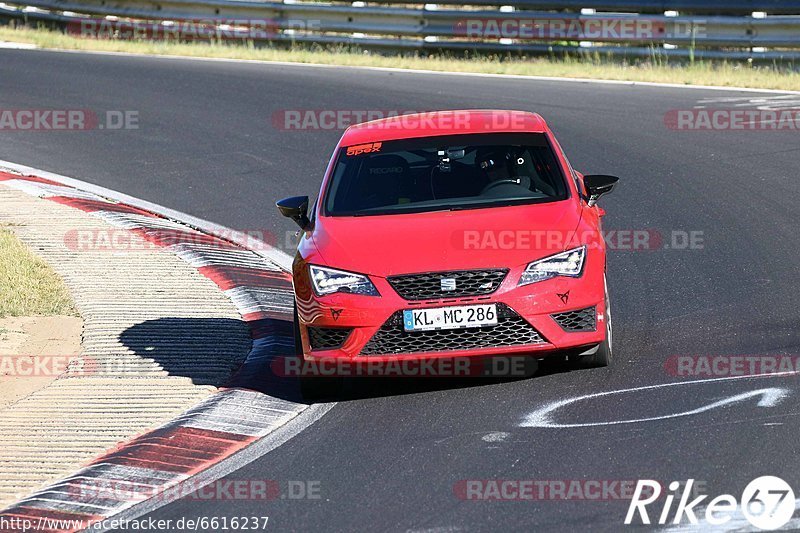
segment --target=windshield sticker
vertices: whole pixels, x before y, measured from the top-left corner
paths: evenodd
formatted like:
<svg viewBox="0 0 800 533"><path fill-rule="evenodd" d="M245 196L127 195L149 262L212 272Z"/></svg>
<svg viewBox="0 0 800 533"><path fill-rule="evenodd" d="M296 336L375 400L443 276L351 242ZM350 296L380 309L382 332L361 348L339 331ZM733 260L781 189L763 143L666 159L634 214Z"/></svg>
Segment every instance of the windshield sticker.
<svg viewBox="0 0 800 533"><path fill-rule="evenodd" d="M374 143L370 143L351 146L347 148L346 155L349 156L355 156L368 153L375 153L381 151L382 142L376 142Z"/></svg>

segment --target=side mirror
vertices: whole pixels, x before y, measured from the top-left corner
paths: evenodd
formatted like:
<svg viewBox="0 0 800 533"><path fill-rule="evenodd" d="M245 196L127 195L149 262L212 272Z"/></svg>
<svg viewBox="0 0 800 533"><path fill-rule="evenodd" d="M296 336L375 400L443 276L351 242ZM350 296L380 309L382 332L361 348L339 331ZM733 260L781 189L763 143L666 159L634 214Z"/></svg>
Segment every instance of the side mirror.
<svg viewBox="0 0 800 533"><path fill-rule="evenodd" d="M615 176L605 175L585 175L583 179L584 184L589 196L587 202L589 206L594 206L599 198L603 195L611 192L619 180L619 178Z"/></svg>
<svg viewBox="0 0 800 533"><path fill-rule="evenodd" d="M293 220L299 225L302 230L309 229L310 221L307 215L309 199L308 196L297 196L283 199L276 202L276 205L282 215Z"/></svg>

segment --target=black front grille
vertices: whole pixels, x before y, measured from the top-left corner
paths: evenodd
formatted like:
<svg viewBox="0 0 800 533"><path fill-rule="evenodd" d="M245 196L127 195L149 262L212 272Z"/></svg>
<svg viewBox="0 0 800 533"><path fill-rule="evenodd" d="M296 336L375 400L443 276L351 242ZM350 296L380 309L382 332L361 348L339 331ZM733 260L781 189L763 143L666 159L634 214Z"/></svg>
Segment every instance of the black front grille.
<svg viewBox="0 0 800 533"><path fill-rule="evenodd" d="M506 305L497 303L498 315L498 325L480 328L468 328L448 330L437 330L413 332L405 332L403 325L403 311L398 311L391 316L361 351L361 355L386 355L415 352L430 352L536 344L546 343L545 339L526 321Z"/></svg>
<svg viewBox="0 0 800 533"><path fill-rule="evenodd" d="M570 332L593 331L596 329L596 319L595 306L587 308L559 313L550 315L561 327L565 331Z"/></svg>
<svg viewBox="0 0 800 533"><path fill-rule="evenodd" d="M310 327L308 329L310 343L312 350L321 349L335 349L341 347L352 330L351 328L336 328Z"/></svg>
<svg viewBox="0 0 800 533"><path fill-rule="evenodd" d="M508 273L508 269L492 269L488 270L472 270L437 272L393 276L388 278L389 283L400 296L407 300L417 300L453 298L491 294L497 290ZM443 286L447 286L452 287L456 287L451 290L443 290Z"/></svg>

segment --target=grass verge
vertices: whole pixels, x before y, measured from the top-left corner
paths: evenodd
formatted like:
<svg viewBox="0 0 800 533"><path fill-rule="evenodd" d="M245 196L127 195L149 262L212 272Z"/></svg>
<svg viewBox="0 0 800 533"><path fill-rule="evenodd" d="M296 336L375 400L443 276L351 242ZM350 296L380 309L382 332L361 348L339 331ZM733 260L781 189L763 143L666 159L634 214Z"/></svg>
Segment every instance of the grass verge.
<svg viewBox="0 0 800 533"><path fill-rule="evenodd" d="M557 58L484 55L468 58L461 56L404 54L386 55L342 47L299 46L290 49L275 47L255 47L247 44L215 43L179 43L164 41L138 41L91 39L67 35L61 32L43 29L1 27L0 40L32 44L41 48L174 55L185 56L361 66L465 72L599 79L790 90L800 90L800 73L794 69L794 65L760 65L741 63L698 61L687 62L655 56L647 60L626 61L598 56L577 58Z"/></svg>
<svg viewBox="0 0 800 533"><path fill-rule="evenodd" d="M78 315L68 291L62 280L49 266L36 256L10 231L0 228L0 318L8 317L29 316Z"/></svg>

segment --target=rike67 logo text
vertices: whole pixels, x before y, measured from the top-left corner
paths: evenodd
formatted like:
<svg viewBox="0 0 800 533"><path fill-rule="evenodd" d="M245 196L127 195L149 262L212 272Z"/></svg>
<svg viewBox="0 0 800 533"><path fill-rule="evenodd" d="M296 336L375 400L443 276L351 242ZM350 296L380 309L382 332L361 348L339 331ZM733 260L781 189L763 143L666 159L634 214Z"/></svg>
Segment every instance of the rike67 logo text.
<svg viewBox="0 0 800 533"><path fill-rule="evenodd" d="M689 479L685 484L674 481L669 484L667 492L663 493L661 484L653 480L639 480L625 518L624 524L651 524L654 520L658 525L689 523L697 526L699 514L705 525L720 526L735 520L740 523L742 516L752 525L761 530L775 530L787 524L794 514L795 508L795 498L793 490L783 479L772 476L762 476L750 482L745 488L739 500L729 494L722 494L706 502L708 495L701 495L691 500L694 479ZM650 511L655 513L651 518Z"/></svg>

